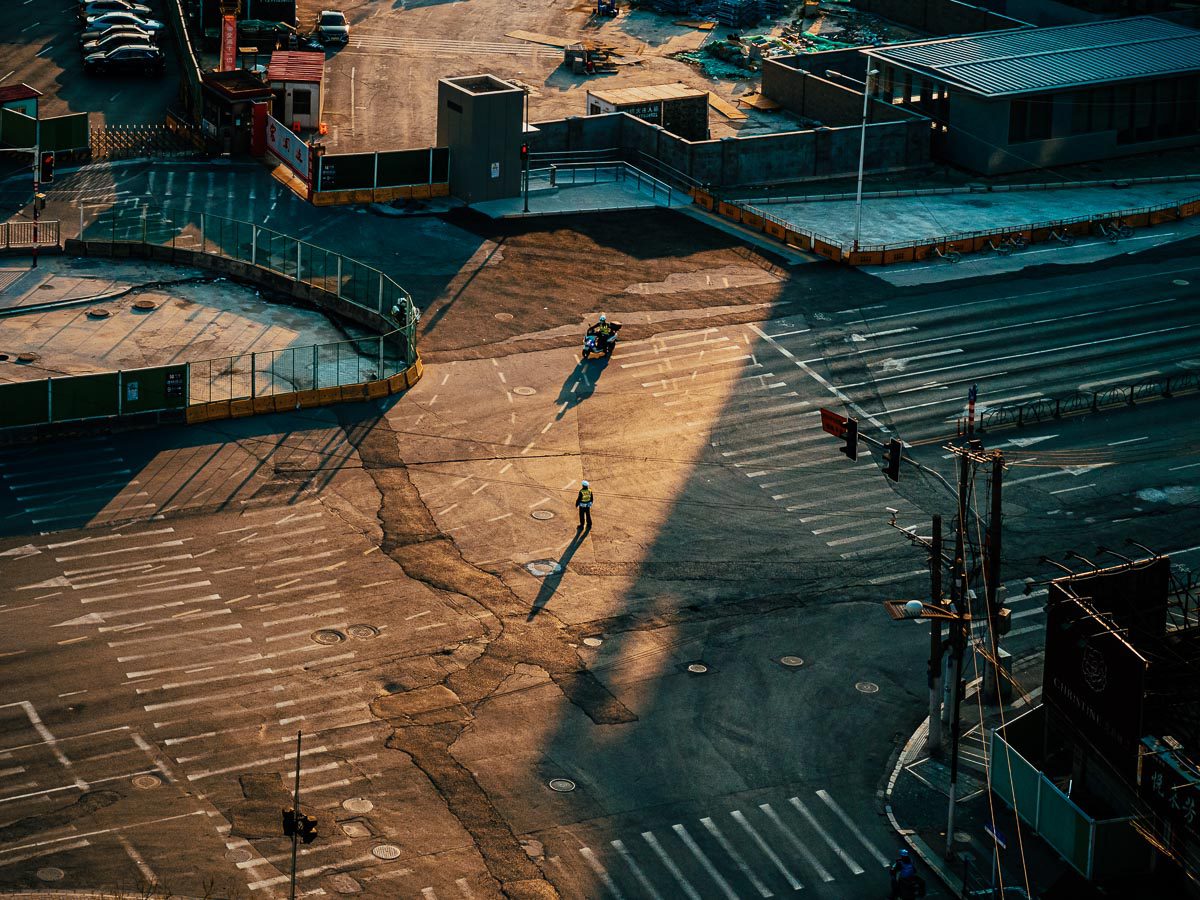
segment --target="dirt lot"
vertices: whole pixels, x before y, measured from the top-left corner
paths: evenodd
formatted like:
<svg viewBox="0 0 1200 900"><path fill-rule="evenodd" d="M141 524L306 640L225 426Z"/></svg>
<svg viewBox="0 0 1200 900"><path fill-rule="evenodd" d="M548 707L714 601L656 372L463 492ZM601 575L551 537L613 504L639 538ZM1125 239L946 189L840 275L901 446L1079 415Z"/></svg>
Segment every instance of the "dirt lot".
<svg viewBox="0 0 1200 900"><path fill-rule="evenodd" d="M622 6L619 18L595 19L592 2L563 0L545 5L524 0L344 0L341 6L352 23L350 45L328 53L324 115L330 131L327 142L334 153L366 149L426 146L434 140L437 79L486 72L530 88L530 120L537 121L584 114L586 89L627 87L680 81L713 92L731 102L758 86L758 74L728 69L728 77L710 78L693 65L670 58L670 54L697 49L706 41L726 35L728 28L705 31L673 23L673 18ZM578 77L562 66L561 49L506 36L519 30L572 40L590 39L619 48L623 54L616 74ZM712 137L793 129L800 125L786 113L754 113L746 121L732 121L710 110ZM322 0L301 0L301 25L312 25ZM769 32L772 23L763 21L753 32Z"/></svg>

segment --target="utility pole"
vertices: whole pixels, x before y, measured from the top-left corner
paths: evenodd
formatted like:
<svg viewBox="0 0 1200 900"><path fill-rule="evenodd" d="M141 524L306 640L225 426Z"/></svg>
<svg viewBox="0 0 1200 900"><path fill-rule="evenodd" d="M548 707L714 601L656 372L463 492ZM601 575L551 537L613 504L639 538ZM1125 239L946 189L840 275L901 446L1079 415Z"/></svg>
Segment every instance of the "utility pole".
<svg viewBox="0 0 1200 900"><path fill-rule="evenodd" d="M929 730L925 749L928 755L940 755L942 746L941 698L942 684L941 671L943 654L941 620L930 617L930 652L928 676L930 694L929 703ZM932 522L930 561L931 585L930 603L942 607L942 520L940 515L934 514Z"/></svg>
<svg viewBox="0 0 1200 900"><path fill-rule="evenodd" d="M302 732L297 731L296 763L294 787L293 808L297 827L292 829L291 867L290 884L290 900L296 900L297 857L300 828L300 778L301 756L301 744Z"/></svg>
<svg viewBox="0 0 1200 900"><path fill-rule="evenodd" d="M968 606L965 560L965 540L966 500L969 481L971 461L970 455L964 451L959 454L959 478L958 482L956 535L953 574L951 584L951 599L960 618L951 624L952 651L947 671L951 689L949 722L951 745L946 844L947 856L953 851L955 817L957 798L957 782L960 734L960 713L962 686L962 664L966 635Z"/></svg>
<svg viewBox="0 0 1200 900"><path fill-rule="evenodd" d="M1001 451L997 450L992 453L991 498L985 572L985 597L987 605L989 663L985 669L984 702L990 704L1001 704L1010 697L1011 691L1000 658L1001 649L1000 642L1001 636L1007 632L1010 619L999 593L1001 582L1002 518L1002 486L1004 466L1004 459Z"/></svg>

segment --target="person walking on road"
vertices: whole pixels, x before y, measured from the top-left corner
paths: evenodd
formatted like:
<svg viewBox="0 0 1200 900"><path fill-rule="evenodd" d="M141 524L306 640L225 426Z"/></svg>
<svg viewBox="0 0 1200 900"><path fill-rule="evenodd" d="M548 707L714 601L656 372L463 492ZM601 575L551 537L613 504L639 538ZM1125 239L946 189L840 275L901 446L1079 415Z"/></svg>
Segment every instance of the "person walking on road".
<svg viewBox="0 0 1200 900"><path fill-rule="evenodd" d="M917 873L908 849L900 849L897 860L890 866L891 885L890 900L912 900L916 898L925 896L926 888L924 881Z"/></svg>
<svg viewBox="0 0 1200 900"><path fill-rule="evenodd" d="M591 513L591 509L593 501L593 494L587 480L583 480L576 501L576 506L579 510L579 524L576 531L584 531L586 521L586 529L590 531L592 526Z"/></svg>

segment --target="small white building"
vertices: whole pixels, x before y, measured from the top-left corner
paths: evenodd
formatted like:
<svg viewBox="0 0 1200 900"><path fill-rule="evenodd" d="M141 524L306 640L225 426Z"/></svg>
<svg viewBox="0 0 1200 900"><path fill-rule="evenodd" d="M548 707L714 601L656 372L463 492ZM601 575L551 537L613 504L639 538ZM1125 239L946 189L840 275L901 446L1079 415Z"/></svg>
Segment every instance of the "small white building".
<svg viewBox="0 0 1200 900"><path fill-rule="evenodd" d="M296 131L318 129L321 121L323 102L323 74L325 57L323 52L289 51L277 51L271 54L267 75L267 80L274 96L272 111L274 118Z"/></svg>

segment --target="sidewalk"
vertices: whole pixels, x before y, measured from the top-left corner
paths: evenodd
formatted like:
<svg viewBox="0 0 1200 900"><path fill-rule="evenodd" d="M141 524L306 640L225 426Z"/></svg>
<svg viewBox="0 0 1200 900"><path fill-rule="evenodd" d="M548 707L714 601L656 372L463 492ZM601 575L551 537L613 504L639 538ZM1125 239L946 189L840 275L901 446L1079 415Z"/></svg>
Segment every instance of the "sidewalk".
<svg viewBox="0 0 1200 900"><path fill-rule="evenodd" d="M978 679L969 684L961 706L961 732L953 848L948 854L946 836L949 776L949 732L944 728L945 748L938 758L931 758L925 751L929 721L925 720L905 745L888 784L885 801L892 824L930 871L956 896L990 896L993 883L997 887L996 897L1055 897L1060 896L1083 900L1092 896L1086 883L1027 827L1019 824L1013 812L987 790L988 748L992 729L1037 705L1036 695L1028 700L1018 697L1003 710L981 705ZM1027 695L1038 691L1042 676L1040 654L1023 661L1013 676ZM999 851L999 873L993 882L993 841L986 828L997 830L1007 847ZM969 679L976 668L968 658L966 668Z"/></svg>

